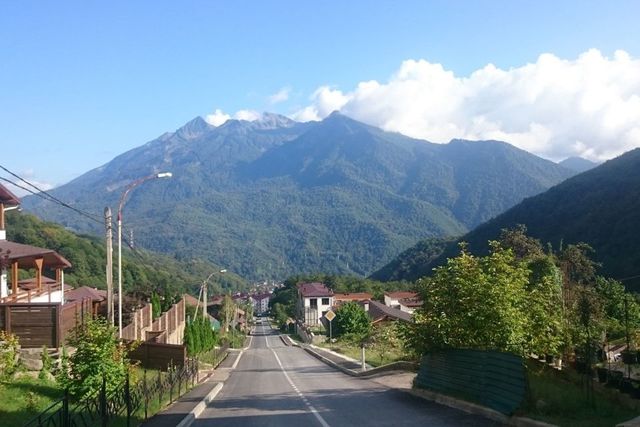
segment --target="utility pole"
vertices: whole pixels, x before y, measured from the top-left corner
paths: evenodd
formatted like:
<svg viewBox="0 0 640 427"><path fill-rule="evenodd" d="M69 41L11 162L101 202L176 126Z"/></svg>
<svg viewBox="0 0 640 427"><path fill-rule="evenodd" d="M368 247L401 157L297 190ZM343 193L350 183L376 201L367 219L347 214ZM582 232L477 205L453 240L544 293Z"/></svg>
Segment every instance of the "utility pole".
<svg viewBox="0 0 640 427"><path fill-rule="evenodd" d="M207 290L208 286L207 279L203 283L203 320L205 321L208 319L207 314L207 309L208 301Z"/></svg>
<svg viewBox="0 0 640 427"><path fill-rule="evenodd" d="M114 319L113 276L112 245L113 236L112 229L112 215L110 207L106 207L104 211L106 231L106 241L107 259L106 272L107 294L107 317L110 325L114 326Z"/></svg>

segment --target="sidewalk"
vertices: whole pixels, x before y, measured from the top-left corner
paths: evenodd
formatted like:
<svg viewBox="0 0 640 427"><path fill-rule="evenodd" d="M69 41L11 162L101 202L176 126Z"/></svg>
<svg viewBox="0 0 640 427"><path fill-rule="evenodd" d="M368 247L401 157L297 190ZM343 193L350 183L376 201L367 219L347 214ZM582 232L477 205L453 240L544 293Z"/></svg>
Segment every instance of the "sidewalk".
<svg viewBox="0 0 640 427"><path fill-rule="evenodd" d="M231 349L228 355L225 359L215 370L207 372L201 372L201 375L208 375L203 382L178 399L164 410L155 415L141 425L145 427L188 427L193 421L206 407L209 402L213 400L222 387L223 383L227 380L242 352L241 350Z"/></svg>

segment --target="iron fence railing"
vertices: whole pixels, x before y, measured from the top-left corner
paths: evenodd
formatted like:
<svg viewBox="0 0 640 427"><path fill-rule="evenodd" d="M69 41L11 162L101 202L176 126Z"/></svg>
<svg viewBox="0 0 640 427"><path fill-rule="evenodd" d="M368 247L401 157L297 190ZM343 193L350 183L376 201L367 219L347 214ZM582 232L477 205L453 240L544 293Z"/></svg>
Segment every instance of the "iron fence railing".
<svg viewBox="0 0 640 427"><path fill-rule="evenodd" d="M105 427L113 424L117 421L122 425L131 426L132 418L138 413L147 419L149 409L156 398L160 407L167 398L171 403L189 390L189 385L194 386L198 381L198 359L189 359L181 368L170 367L166 373L158 371L157 376L151 379L145 370L141 379L134 384L130 383L129 374L123 383L112 392L107 393L106 381L104 377L100 390L94 395L78 401L73 401L67 392L60 398L38 415L25 424L24 427L89 427L100 426Z"/></svg>

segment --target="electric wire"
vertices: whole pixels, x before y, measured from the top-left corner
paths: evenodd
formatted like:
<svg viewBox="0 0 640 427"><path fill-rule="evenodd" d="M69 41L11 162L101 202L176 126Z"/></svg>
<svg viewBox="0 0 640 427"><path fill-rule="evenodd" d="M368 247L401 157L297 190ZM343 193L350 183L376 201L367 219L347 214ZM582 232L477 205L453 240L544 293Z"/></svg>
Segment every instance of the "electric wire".
<svg viewBox="0 0 640 427"><path fill-rule="evenodd" d="M0 164L0 169L1 169L38 191L37 193L32 190L3 177L0 177L3 181L9 182L11 184L43 199L60 205L90 219L101 224L104 222L99 217L93 214L86 212L74 207L52 195L48 192L42 189L16 174Z"/></svg>

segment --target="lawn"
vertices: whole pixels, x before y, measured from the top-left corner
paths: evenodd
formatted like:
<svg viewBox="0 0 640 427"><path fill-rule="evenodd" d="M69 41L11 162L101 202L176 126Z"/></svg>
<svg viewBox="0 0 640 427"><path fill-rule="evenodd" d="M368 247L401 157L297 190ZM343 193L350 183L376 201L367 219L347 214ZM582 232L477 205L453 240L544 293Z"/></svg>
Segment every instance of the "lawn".
<svg viewBox="0 0 640 427"><path fill-rule="evenodd" d="M0 417L3 426L22 426L28 421L36 416L58 399L64 394L53 381L43 380L26 376L6 381L0 382Z"/></svg>
<svg viewBox="0 0 640 427"><path fill-rule="evenodd" d="M583 377L570 369L559 371L542 364L532 362L528 364L530 396L523 410L523 415L529 417L561 426L578 427L612 426L640 415L640 401L632 399L616 390L607 388L597 383L593 384L594 397L591 404L587 398Z"/></svg>
<svg viewBox="0 0 640 427"><path fill-rule="evenodd" d="M63 392L54 381L37 379L27 376L20 376L13 379L0 382L0 418L2 427L16 427L21 426L41 413L57 400L63 396ZM166 407L171 399L176 400L178 396L178 385L176 384L173 389L171 397L168 391L161 395L154 395L147 403L147 417L150 417ZM145 406L142 402L140 406L132 415L132 425L140 425L145 419ZM110 421L109 425L117 427L126 425L126 416L119 416ZM137 381L142 381L144 376L144 370L136 366L131 379ZM158 370L147 370L146 375L147 380L150 385L158 378ZM180 391L183 395L191 387L191 383L182 383ZM169 375L165 372L161 372L162 377Z"/></svg>
<svg viewBox="0 0 640 427"><path fill-rule="evenodd" d="M401 349L395 348L391 348L382 354L379 346L374 344L369 346L365 350L365 362L371 366L376 367L398 361L407 361L411 360ZM339 340L333 343L324 342L317 345L334 351L357 360L361 360L361 348L359 344Z"/></svg>

